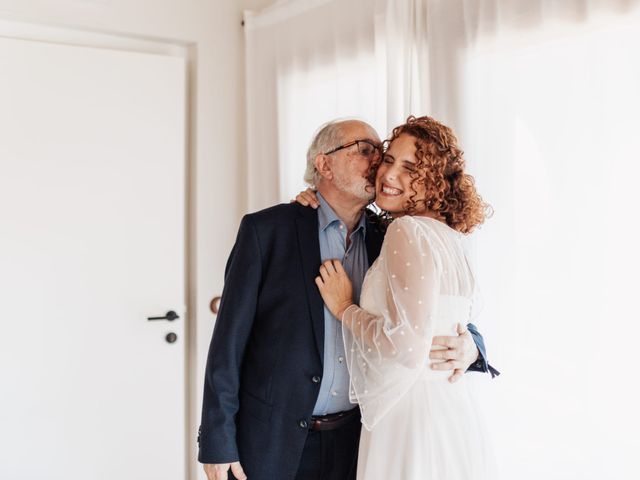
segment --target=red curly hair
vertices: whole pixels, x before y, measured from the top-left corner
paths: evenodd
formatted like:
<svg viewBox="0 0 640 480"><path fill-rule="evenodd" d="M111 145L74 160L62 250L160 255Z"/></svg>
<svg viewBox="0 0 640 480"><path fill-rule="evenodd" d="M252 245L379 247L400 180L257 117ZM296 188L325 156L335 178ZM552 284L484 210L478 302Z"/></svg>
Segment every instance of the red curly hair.
<svg viewBox="0 0 640 480"><path fill-rule="evenodd" d="M395 128L390 138L385 142L386 147L401 135L406 134L416 138L416 170L411 175L412 179L411 186L413 194L406 206L405 213L409 215L418 213L418 202L414 199L417 195L416 186L422 184L426 190L426 204L428 209L441 216L450 227L465 234L470 233L487 218L492 214L491 206L484 202L476 190L474 178L464 172L465 164L462 150L458 145L456 136L450 128L427 116L417 117L409 116L406 123ZM372 181L382 160L381 156L379 161L373 163L370 168L370 174Z"/></svg>

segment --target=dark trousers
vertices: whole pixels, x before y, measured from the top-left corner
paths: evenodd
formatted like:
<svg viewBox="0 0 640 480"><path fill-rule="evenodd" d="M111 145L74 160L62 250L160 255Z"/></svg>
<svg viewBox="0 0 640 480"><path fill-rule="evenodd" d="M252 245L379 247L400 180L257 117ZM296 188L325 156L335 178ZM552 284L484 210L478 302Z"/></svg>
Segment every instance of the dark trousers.
<svg viewBox="0 0 640 480"><path fill-rule="evenodd" d="M295 480L356 480L356 474L357 458L361 426L360 415L355 415L351 421L337 429L326 431L310 431L307 437L299 467Z"/></svg>

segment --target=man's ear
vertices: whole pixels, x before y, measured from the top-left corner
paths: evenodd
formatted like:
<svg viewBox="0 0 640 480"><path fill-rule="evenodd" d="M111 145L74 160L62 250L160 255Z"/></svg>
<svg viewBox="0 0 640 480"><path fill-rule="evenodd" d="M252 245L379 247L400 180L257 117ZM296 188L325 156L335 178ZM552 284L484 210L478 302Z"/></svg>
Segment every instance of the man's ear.
<svg viewBox="0 0 640 480"><path fill-rule="evenodd" d="M324 179L328 180L332 180L333 176L332 167L331 157L327 155L322 154L318 154L315 158L314 164L317 171Z"/></svg>

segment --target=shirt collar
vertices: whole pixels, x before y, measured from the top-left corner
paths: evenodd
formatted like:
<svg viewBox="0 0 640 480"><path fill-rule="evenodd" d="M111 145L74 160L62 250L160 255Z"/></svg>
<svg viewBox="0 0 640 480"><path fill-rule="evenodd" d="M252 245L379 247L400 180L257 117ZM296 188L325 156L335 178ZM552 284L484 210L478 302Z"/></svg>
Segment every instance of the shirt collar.
<svg viewBox="0 0 640 480"><path fill-rule="evenodd" d="M335 222L341 222L341 221L335 212L319 192L315 192L319 202L318 213L318 223L320 231L324 231L327 227ZM366 235L366 220L363 212L356 227L352 233L352 235L361 230Z"/></svg>

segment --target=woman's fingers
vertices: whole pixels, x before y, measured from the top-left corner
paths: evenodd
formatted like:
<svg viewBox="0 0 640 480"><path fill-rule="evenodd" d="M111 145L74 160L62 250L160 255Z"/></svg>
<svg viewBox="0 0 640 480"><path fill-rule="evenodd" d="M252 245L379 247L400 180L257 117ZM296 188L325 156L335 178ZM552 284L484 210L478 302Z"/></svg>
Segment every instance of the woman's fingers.
<svg viewBox="0 0 640 480"><path fill-rule="evenodd" d="M325 264L322 264L319 269L319 271L323 281L324 282L328 281L329 277L329 273Z"/></svg>
<svg viewBox="0 0 640 480"><path fill-rule="evenodd" d="M331 260L327 260L320 266L319 270L323 281L325 282L329 281L332 277L336 275L336 271L334 266Z"/></svg>
<svg viewBox="0 0 640 480"><path fill-rule="evenodd" d="M332 259L323 262L319 268L320 275L315 278L315 282L326 305L333 315L340 320L342 313L346 307L352 304L352 285L348 276L346 273L342 264L339 260Z"/></svg>
<svg viewBox="0 0 640 480"><path fill-rule="evenodd" d="M317 197L315 191L311 189L304 190L306 191L301 192L296 196L295 201L304 206L310 206L315 209L319 207L319 202Z"/></svg>
<svg viewBox="0 0 640 480"><path fill-rule="evenodd" d="M310 188L309 188L303 192L302 192L305 196L305 197L309 202L310 205L314 208L318 208L319 206L319 201L316 194L316 191Z"/></svg>
<svg viewBox="0 0 640 480"><path fill-rule="evenodd" d="M337 270L334 262L337 262L337 260L328 260L323 263L323 264L327 270L330 274L334 274L337 273Z"/></svg>
<svg viewBox="0 0 640 480"><path fill-rule="evenodd" d="M291 201L291 203L296 202L304 206L308 206L310 205L309 201L304 195L304 193L301 193L297 195L294 200Z"/></svg>
<svg viewBox="0 0 640 480"><path fill-rule="evenodd" d="M301 194L307 202L308 205L315 209L319 207L319 203L316 197L311 192L311 194L306 191Z"/></svg>
<svg viewBox="0 0 640 480"><path fill-rule="evenodd" d="M449 370L453 371L462 367L461 363L455 360L447 360L447 361L436 363L431 363L431 368L434 370L444 371Z"/></svg>
<svg viewBox="0 0 640 480"><path fill-rule="evenodd" d="M332 259L334 260L327 260L321 264L319 270L321 277L322 281L325 282L329 280L333 277L337 275L342 275L347 276L346 272L341 262L338 260Z"/></svg>

